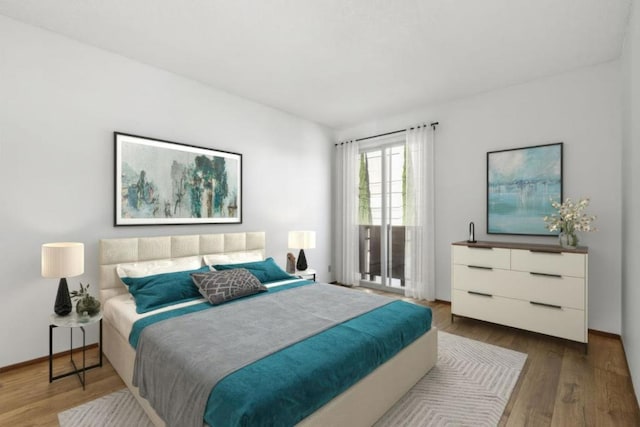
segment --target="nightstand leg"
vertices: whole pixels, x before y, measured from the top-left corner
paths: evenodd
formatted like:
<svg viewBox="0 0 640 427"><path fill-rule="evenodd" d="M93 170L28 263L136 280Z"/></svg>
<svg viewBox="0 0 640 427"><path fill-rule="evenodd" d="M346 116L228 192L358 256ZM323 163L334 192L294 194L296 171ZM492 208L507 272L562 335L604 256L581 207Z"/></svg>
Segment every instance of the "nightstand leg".
<svg viewBox="0 0 640 427"><path fill-rule="evenodd" d="M82 354L83 360L82 377L82 381L83 390L85 390L86 374L86 363L85 359L86 345L86 335L84 327L79 327L82 331L83 337L83 347Z"/></svg>
<svg viewBox="0 0 640 427"><path fill-rule="evenodd" d="M102 367L103 363L102 344L102 319L100 319L99 324L99 367Z"/></svg>
<svg viewBox="0 0 640 427"><path fill-rule="evenodd" d="M53 325L49 325L49 383L52 383L53 379L52 368L52 364L53 359L52 348L53 329L55 326Z"/></svg>

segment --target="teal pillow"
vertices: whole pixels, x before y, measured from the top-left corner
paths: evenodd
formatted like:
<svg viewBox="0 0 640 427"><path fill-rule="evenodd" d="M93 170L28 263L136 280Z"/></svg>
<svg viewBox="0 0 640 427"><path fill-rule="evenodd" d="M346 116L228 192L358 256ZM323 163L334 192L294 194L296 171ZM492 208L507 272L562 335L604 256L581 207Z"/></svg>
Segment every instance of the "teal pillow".
<svg viewBox="0 0 640 427"><path fill-rule="evenodd" d="M218 271L242 268L246 269L258 279L262 283L266 283L281 280L293 279L293 277L280 268L271 257L270 257L262 261L232 264L222 264L213 266L214 269Z"/></svg>
<svg viewBox="0 0 640 427"><path fill-rule="evenodd" d="M207 266L194 270L158 274L149 276L133 278L129 277L124 277L120 279L126 284L136 303L136 312L140 314L180 302L196 299L202 297L197 286L193 282L191 273L200 273L210 271L209 267Z"/></svg>

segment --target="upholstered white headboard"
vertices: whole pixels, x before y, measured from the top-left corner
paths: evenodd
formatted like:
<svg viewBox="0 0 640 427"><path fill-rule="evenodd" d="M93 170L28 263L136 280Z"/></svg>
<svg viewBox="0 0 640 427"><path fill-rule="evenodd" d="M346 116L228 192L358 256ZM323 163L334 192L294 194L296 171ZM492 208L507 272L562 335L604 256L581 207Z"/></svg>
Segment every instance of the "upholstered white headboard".
<svg viewBox="0 0 640 427"><path fill-rule="evenodd" d="M119 294L126 293L127 290L116 273L117 264L166 259L171 259L214 254L225 254L261 250L264 259L265 241L265 232L248 232L246 233L232 233L174 236L104 239L99 241L100 298L103 304L108 299Z"/></svg>

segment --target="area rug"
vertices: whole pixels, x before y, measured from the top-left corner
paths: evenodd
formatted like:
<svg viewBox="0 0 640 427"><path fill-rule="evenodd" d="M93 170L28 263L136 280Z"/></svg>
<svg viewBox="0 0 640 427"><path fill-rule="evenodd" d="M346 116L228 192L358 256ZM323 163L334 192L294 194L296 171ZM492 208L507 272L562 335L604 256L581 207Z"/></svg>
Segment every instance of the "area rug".
<svg viewBox="0 0 640 427"><path fill-rule="evenodd" d="M376 423L377 427L405 426L409 427L436 426L494 426L498 424L526 360L526 354L510 350L439 331L438 336L438 361L435 367L422 379ZM116 427L127 426L152 427L152 424L129 391L124 389L58 414L60 427Z"/></svg>
<svg viewBox="0 0 640 427"><path fill-rule="evenodd" d="M526 354L439 331L438 336L438 362L425 377L424 377L376 423L376 427L409 426L497 426L527 358Z"/></svg>
<svg viewBox="0 0 640 427"><path fill-rule="evenodd" d="M155 427L129 390L125 388L118 391L62 412L58 414L59 423L61 427L122 427L126 426L147 427Z"/></svg>

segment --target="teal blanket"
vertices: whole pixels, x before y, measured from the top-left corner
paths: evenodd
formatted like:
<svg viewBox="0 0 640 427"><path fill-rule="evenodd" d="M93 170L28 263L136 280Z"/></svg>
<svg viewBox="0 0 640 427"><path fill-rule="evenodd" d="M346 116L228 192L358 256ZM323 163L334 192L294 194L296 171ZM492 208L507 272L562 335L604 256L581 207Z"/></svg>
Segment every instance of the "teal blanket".
<svg viewBox="0 0 640 427"><path fill-rule="evenodd" d="M205 422L211 426L286 426L295 425L374 370L430 329L432 314L429 308L401 301L396 301L291 346L231 374L217 384L210 396L205 415Z"/></svg>
<svg viewBox="0 0 640 427"><path fill-rule="evenodd" d="M216 385L209 396L204 420L209 426L272 425L293 425L314 412L333 398L370 373L431 328L431 311L427 308L400 301L395 301L380 308L366 313L283 349L228 375ZM134 347L141 330L147 325L175 316L212 307L206 303L163 313L136 322L129 340ZM303 282L270 289L270 293L308 284Z"/></svg>

